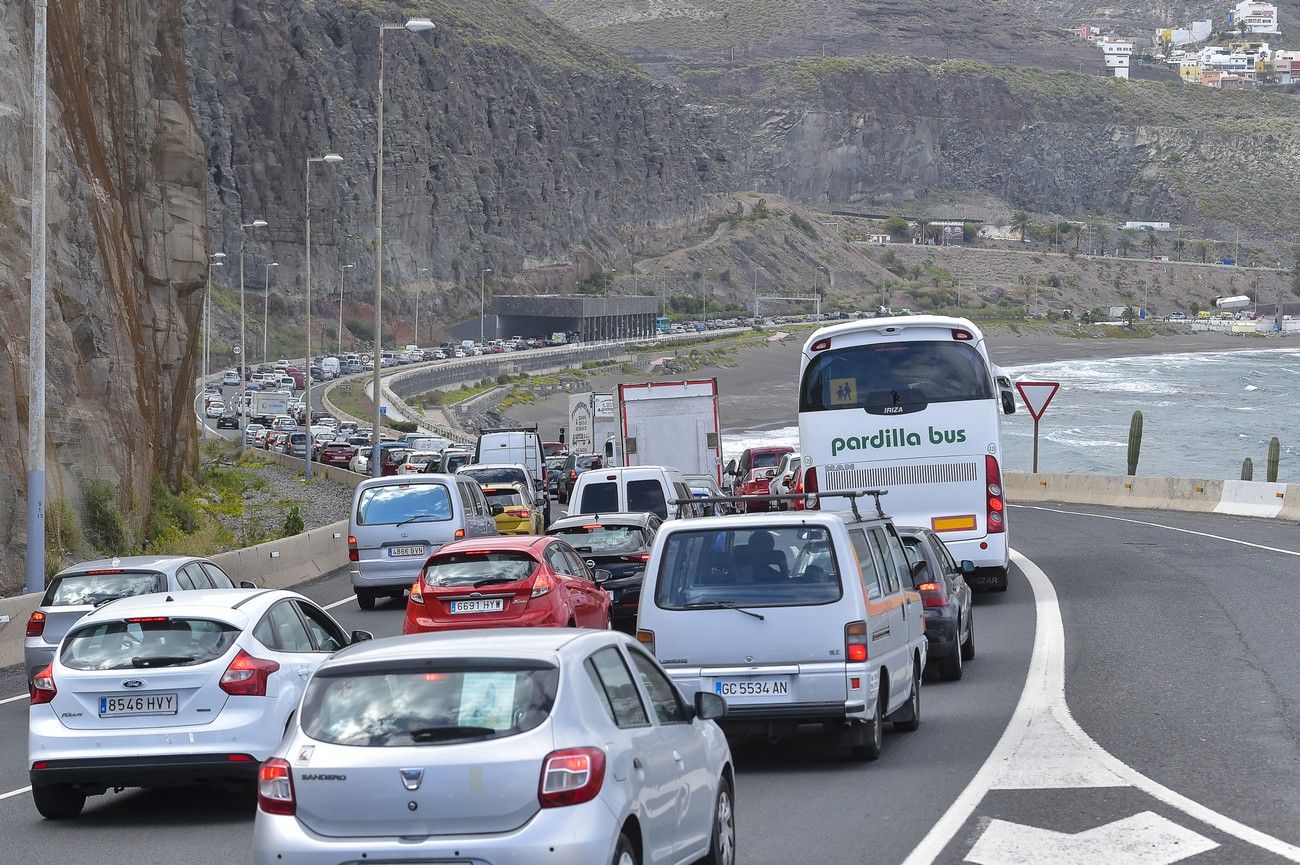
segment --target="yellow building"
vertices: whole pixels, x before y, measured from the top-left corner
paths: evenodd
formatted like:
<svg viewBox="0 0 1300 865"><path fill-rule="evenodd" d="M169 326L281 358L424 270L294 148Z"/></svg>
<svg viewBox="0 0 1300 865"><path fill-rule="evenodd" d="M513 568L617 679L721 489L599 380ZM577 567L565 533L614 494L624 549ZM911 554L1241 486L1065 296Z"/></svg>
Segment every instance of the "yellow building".
<svg viewBox="0 0 1300 865"><path fill-rule="evenodd" d="M1202 68L1198 60L1192 59L1187 59L1180 62L1179 67L1179 73L1181 78L1184 83L1193 84L1198 84L1201 82Z"/></svg>

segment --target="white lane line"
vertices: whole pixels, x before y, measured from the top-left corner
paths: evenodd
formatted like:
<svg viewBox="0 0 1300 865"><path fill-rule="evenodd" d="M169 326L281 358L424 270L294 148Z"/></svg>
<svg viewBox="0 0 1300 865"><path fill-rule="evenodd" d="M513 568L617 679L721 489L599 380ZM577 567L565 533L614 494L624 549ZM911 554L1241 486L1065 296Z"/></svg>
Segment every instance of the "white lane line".
<svg viewBox="0 0 1300 865"><path fill-rule="evenodd" d="M1049 716L1067 737L1072 748L1129 786L1135 787L1168 806L1222 832L1294 862L1300 863L1300 849L1215 811L1173 791L1142 774L1102 749L1073 719L1064 696L1064 630L1057 594L1048 576L1031 561L1013 549L1011 559L1028 580L1034 593L1036 617L1035 639L1025 684L1015 710L995 748L962 792L901 865L930 865L949 844L990 790L1002 786L1019 771L1011 764L1026 740L1030 725Z"/></svg>
<svg viewBox="0 0 1300 865"><path fill-rule="evenodd" d="M1080 512L1040 506L1014 504L1010 507L1043 511L1069 515L1083 516L1132 524L1158 528L1231 543L1266 551L1292 556L1300 557L1300 551L1278 548L1205 532L1129 518L1085 512Z"/></svg>
<svg viewBox="0 0 1300 865"><path fill-rule="evenodd" d="M31 790L31 786L27 786L22 788L3 793L0 793L0 800L2 800L25 794Z"/></svg>
<svg viewBox="0 0 1300 865"><path fill-rule="evenodd" d="M339 600L323 606L323 610L331 610L355 600L355 596L349 596Z"/></svg>
<svg viewBox="0 0 1300 865"><path fill-rule="evenodd" d="M30 694L19 694L17 695L1 699L0 700L0 705L16 702L30 698Z"/></svg>

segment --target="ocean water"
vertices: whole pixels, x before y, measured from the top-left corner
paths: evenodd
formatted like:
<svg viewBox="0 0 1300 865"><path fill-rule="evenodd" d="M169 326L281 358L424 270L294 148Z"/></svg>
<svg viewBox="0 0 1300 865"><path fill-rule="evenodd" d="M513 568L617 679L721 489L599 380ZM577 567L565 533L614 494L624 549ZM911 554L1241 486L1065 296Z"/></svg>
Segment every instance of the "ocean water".
<svg viewBox="0 0 1300 865"><path fill-rule="evenodd" d="M1278 435L1282 445L1279 481L1300 481L1300 347L1292 348L1220 352L1200 352L1092 360L1076 360L1029 364L1005 368L1014 380L1048 380L1062 383L1040 424L1039 467L1040 472L1123 474L1126 470L1128 430L1133 411L1143 411L1144 431L1138 474L1214 479L1239 478L1243 458L1252 457L1256 480L1264 480L1269 438ZM1013 471L1031 470L1033 422L1021 403L1015 415L1003 416L1004 468ZM724 450L729 459L747 447L771 443L798 446L798 428L794 425L723 434Z"/></svg>

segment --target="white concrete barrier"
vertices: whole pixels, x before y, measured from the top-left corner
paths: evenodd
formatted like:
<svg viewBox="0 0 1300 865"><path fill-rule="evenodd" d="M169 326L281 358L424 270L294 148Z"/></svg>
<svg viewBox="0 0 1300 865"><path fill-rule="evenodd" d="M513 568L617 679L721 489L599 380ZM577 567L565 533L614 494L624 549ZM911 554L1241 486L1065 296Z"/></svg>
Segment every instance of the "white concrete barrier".
<svg viewBox="0 0 1300 865"><path fill-rule="evenodd" d="M1300 485L1231 480L1211 480L1133 476L1008 473L1005 478L1008 499L1011 503L1045 501L1120 507L1206 512L1300 521Z"/></svg>
<svg viewBox="0 0 1300 865"><path fill-rule="evenodd" d="M1276 518L1282 510L1285 503L1287 485L1275 483L1235 480L1224 481L1224 491L1220 502L1215 508L1215 512L1219 513L1270 518Z"/></svg>

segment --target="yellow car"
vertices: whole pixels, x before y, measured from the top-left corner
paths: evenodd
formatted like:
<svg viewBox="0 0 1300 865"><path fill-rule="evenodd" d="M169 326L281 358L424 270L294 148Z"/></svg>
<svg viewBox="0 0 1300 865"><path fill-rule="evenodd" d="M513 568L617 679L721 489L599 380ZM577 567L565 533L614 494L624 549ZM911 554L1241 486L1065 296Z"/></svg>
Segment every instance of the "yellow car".
<svg viewBox="0 0 1300 865"><path fill-rule="evenodd" d="M509 483L483 486L483 492L489 504L501 507L502 511L495 515L495 521L499 532L504 535L540 535L544 534L543 514L541 509L537 507L531 495L521 484Z"/></svg>

